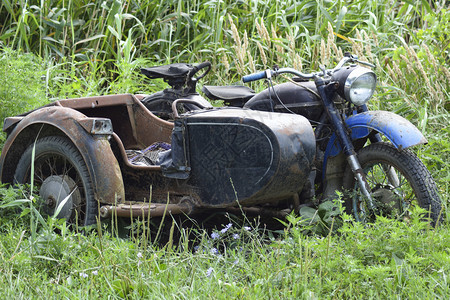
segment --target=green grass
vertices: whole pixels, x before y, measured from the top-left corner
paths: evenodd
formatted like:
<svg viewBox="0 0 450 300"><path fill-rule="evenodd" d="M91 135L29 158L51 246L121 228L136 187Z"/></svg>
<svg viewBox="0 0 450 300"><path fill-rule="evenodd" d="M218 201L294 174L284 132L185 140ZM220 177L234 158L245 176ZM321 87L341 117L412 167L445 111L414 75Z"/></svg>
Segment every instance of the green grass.
<svg viewBox="0 0 450 300"><path fill-rule="evenodd" d="M2 287L0 295L6 298L39 298L43 297L81 299L103 298L124 299L202 299L206 297L216 299L317 299L321 298L354 299L388 299L397 298L420 299L447 299L450 293L447 276L450 270L449 250L450 240L450 227L446 223L434 230L421 220L420 211L416 211L408 224L380 217L373 224L365 225L354 222L346 215L336 218L336 229L333 234L318 235L310 233L312 228L298 218L291 217L284 230L276 232L269 231L260 225L230 221L215 229L203 229L196 227L182 228L170 220L166 225L173 228L168 241L151 242L143 229L136 231L143 223L138 223L133 235L127 238L119 238L104 226L83 234L68 230L62 222L49 220L50 227L41 227L34 242L30 238L24 217L6 222L5 215L10 210L3 207L0 246L0 283ZM1 188L0 193L7 198L15 198L12 190Z"/></svg>

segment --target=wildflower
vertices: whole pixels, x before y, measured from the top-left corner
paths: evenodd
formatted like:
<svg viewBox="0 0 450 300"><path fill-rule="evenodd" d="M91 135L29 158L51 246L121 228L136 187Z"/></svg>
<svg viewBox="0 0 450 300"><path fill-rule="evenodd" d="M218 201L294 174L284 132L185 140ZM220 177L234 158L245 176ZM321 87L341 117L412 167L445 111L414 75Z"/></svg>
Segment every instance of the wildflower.
<svg viewBox="0 0 450 300"><path fill-rule="evenodd" d="M220 237L220 236L217 232L213 232L211 235L212 240L213 239L216 239Z"/></svg>
<svg viewBox="0 0 450 300"><path fill-rule="evenodd" d="M240 235L236 233L232 235L233 239L237 240L237 239L241 238L238 236Z"/></svg>
<svg viewBox="0 0 450 300"><path fill-rule="evenodd" d="M208 267L208 270L206 272L206 276L209 277L210 277L210 276L214 270L211 266L209 269Z"/></svg>
<svg viewBox="0 0 450 300"><path fill-rule="evenodd" d="M138 251L137 256L139 259L143 257L142 253L140 251L139 253Z"/></svg>
<svg viewBox="0 0 450 300"><path fill-rule="evenodd" d="M96 270L94 270L93 272L92 270L92 274L96 276L98 275L98 271Z"/></svg>
<svg viewBox="0 0 450 300"><path fill-rule="evenodd" d="M211 254L218 254L218 252L217 248L212 248L211 250Z"/></svg>
<svg viewBox="0 0 450 300"><path fill-rule="evenodd" d="M232 227L232 223L230 223L226 225L225 228L222 229L221 232L223 234L227 232L229 228L230 229Z"/></svg>
<svg viewBox="0 0 450 300"><path fill-rule="evenodd" d="M239 259L237 259L232 263L235 265L239 263Z"/></svg>
<svg viewBox="0 0 450 300"><path fill-rule="evenodd" d="M243 226L244 230L249 231L252 229L248 226L244 226L244 228Z"/></svg>
<svg viewBox="0 0 450 300"><path fill-rule="evenodd" d="M79 276L83 278L87 278L88 276L89 275L83 272L81 272L80 271Z"/></svg>

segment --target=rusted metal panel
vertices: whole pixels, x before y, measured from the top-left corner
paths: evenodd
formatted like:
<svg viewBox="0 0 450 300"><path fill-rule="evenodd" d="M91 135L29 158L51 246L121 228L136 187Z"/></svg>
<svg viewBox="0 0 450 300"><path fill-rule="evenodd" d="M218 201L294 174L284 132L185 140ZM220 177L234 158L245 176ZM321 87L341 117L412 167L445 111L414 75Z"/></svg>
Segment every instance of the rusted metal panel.
<svg viewBox="0 0 450 300"><path fill-rule="evenodd" d="M110 106L122 105L126 105L133 102L134 95L129 94L121 94L117 95L110 95L90 97L75 98L71 99L60 100L55 102L62 106L71 108L76 109L94 108L98 108Z"/></svg>
<svg viewBox="0 0 450 300"><path fill-rule="evenodd" d="M4 120L3 129L3 131L6 132L14 125L21 121L24 118L22 117L9 117Z"/></svg>
<svg viewBox="0 0 450 300"><path fill-rule="evenodd" d="M155 142L165 142L169 143L172 141L170 139L173 128L173 123L169 122L157 117L146 108L140 101L135 98L135 101L133 102L132 109L133 116L136 123L136 136L139 141L146 145L150 145Z"/></svg>
<svg viewBox="0 0 450 300"><path fill-rule="evenodd" d="M200 195L205 206L216 207L224 207L236 205L236 200L243 206L265 203L290 198L301 191L312 168L315 155L315 139L313 131L307 119L302 116L227 108L208 111L195 112L190 116L186 117L186 144L188 148L191 171L190 183L200 189ZM172 142L172 148L176 147Z"/></svg>
<svg viewBox="0 0 450 300"><path fill-rule="evenodd" d="M88 168L91 179L94 185L94 193L97 200L106 203L112 203L124 201L124 190L122 178L119 166L109 144L107 135L92 135L85 130L85 128L79 124L89 122L89 118L77 111L72 109L58 106L51 106L42 108L29 114L20 121L10 134L3 149L0 159L0 180L3 182L12 182L14 171L21 154L37 137L41 137L59 132L67 136L79 150Z"/></svg>

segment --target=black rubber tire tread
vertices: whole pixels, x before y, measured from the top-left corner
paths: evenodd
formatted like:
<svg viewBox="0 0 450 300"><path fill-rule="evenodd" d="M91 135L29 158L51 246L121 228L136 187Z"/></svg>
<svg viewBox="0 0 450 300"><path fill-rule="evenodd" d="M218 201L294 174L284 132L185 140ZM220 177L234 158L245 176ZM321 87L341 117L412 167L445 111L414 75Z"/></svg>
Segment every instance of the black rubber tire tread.
<svg viewBox="0 0 450 300"><path fill-rule="evenodd" d="M66 158L72 165L80 176L83 186L85 194L85 217L82 224L79 225L85 226L97 223L98 209L97 201L95 201L93 185L89 175L88 169L84 161L82 156L76 147L67 137L57 136L49 136L37 140L35 146L35 160L39 158L42 154L55 153ZM25 151L21 157L16 168L14 177L15 183L26 183L29 176L31 164L32 153L34 144L31 144Z"/></svg>
<svg viewBox="0 0 450 300"><path fill-rule="evenodd" d="M413 189L419 205L423 208L430 211L430 216L434 226L439 218L439 224L442 220L442 205L436 184L429 171L421 161L414 153L407 149L399 150L389 143L380 142L365 147L357 153L358 159L363 169L368 165L372 163L385 162L393 166L403 174ZM344 176L344 188L347 190L354 190L355 182L350 166L347 166ZM347 211L352 211L352 199L347 196L345 204Z"/></svg>

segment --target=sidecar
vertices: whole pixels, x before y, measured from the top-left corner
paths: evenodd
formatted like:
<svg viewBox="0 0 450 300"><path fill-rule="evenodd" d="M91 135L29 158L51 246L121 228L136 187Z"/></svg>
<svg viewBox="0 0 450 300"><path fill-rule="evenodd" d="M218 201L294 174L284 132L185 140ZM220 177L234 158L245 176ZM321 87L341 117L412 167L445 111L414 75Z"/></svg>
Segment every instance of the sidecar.
<svg viewBox="0 0 450 300"><path fill-rule="evenodd" d="M42 211L50 215L54 214L71 222L86 225L94 223L99 216L160 216L168 212L190 214L211 209L245 209L262 212L281 212L292 208L294 203L298 204L298 196L305 187L315 156L315 140L313 131L307 119L301 116L266 112L235 108L205 108L178 115L175 100L173 120L167 120L159 117L142 104L143 95L116 95L60 100L22 115L5 119L3 130L8 136L0 157L0 180L4 183L33 183L35 196ZM180 101L196 102L194 98Z"/></svg>

